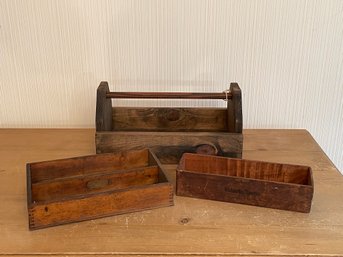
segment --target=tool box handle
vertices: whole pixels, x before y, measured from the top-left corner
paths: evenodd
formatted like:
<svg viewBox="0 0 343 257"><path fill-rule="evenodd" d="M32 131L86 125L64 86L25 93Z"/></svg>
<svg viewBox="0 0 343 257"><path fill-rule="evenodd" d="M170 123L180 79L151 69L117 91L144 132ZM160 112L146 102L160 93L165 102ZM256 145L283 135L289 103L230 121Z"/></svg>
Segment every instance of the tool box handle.
<svg viewBox="0 0 343 257"><path fill-rule="evenodd" d="M228 128L228 132L235 133L242 133L242 108L241 89L237 83L230 83L230 89L220 93L200 93L178 92L110 92L108 84L106 81L102 81L99 86L97 92L96 117L96 131L112 131L112 105L111 98L138 99L221 99L227 101Z"/></svg>
<svg viewBox="0 0 343 257"><path fill-rule="evenodd" d="M138 99L136 98L149 99L220 99L224 100L231 99L232 95L230 91L228 90L221 93L196 93L174 92L107 92L106 94L106 98L127 98L125 99L133 98Z"/></svg>

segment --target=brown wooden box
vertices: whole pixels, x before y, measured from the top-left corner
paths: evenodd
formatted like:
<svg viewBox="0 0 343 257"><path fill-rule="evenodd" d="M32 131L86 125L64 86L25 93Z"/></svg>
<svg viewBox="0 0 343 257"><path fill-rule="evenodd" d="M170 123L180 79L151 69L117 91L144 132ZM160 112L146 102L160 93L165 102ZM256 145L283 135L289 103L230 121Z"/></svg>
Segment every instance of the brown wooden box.
<svg viewBox="0 0 343 257"><path fill-rule="evenodd" d="M310 212L314 188L311 168L306 166L284 164L245 160L213 156L192 154L185 153L182 157L178 166L176 178L176 194L180 196L184 196L214 200L251 205L302 212Z"/></svg>
<svg viewBox="0 0 343 257"><path fill-rule="evenodd" d="M96 118L96 147L97 153L118 152L135 149L146 148L152 149L162 163L177 163L184 152L192 152L212 154L240 158L242 153L243 138L242 133L242 110L241 91L237 83L231 83L229 93L187 93L119 92L109 92L108 82L101 82L97 91ZM227 108L151 108L129 107L112 107L112 98L152 98L175 99L210 99L227 100Z"/></svg>
<svg viewBox="0 0 343 257"><path fill-rule="evenodd" d="M27 164L27 194L29 221L29 229L35 229L114 215L173 205L173 187L166 177L157 158L147 149L125 152L118 154L112 153L33 163Z"/></svg>

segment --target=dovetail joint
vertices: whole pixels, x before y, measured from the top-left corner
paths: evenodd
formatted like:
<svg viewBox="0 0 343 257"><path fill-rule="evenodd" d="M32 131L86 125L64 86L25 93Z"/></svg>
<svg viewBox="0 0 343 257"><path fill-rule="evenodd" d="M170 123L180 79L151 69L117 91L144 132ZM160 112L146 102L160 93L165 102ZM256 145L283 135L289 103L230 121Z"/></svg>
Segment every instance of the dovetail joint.
<svg viewBox="0 0 343 257"><path fill-rule="evenodd" d="M35 226L35 219L34 214L35 210L34 209L30 209L28 214L29 216L29 226L30 228Z"/></svg>

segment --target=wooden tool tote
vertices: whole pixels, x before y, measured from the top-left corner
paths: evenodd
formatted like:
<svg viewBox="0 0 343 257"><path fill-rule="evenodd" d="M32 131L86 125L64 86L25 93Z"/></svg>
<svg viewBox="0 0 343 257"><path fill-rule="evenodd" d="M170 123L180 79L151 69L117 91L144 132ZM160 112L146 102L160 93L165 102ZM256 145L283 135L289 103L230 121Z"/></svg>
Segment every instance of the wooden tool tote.
<svg viewBox="0 0 343 257"><path fill-rule="evenodd" d="M110 92L108 82L101 82L97 91L96 116L96 153L118 152L136 149L149 148L154 152L162 163L177 163L184 152L195 153L201 153L240 158L242 153L243 138L242 133L242 108L241 91L237 83L231 83L229 91L220 93L195 93L127 92ZM112 99L120 98L153 99L218 99L227 101L227 108L167 108L125 107L112 107Z"/></svg>

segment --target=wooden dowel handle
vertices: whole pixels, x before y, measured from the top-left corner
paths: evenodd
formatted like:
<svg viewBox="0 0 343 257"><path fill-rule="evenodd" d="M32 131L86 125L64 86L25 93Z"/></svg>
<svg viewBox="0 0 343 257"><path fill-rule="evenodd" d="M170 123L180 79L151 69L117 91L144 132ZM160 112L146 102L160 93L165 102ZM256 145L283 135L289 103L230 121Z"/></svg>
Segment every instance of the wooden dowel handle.
<svg viewBox="0 0 343 257"><path fill-rule="evenodd" d="M218 93L194 93L172 92L107 92L106 94L106 98L125 98L127 99L132 98L153 99L208 99L221 99L223 100L232 98L232 94L230 92L224 93L226 92Z"/></svg>

